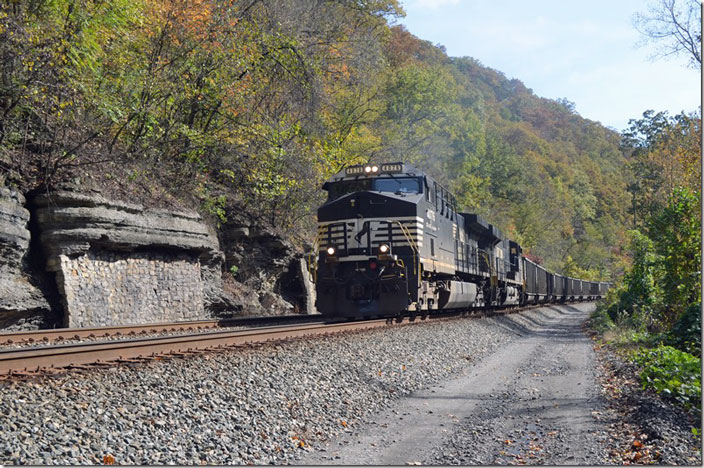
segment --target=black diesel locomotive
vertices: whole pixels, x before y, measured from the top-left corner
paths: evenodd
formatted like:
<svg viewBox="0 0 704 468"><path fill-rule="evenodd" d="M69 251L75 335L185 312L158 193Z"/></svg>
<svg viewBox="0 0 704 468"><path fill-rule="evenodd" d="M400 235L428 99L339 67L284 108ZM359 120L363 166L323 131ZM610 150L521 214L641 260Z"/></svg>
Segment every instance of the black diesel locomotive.
<svg viewBox="0 0 704 468"><path fill-rule="evenodd" d="M476 214L458 212L455 197L429 176L405 163L350 166L322 185L329 198L318 210L317 262L316 275L317 308L324 315L347 317L392 316L406 313L425 314L440 310L507 307L520 305L598 299L605 294L609 283L584 281L551 273L523 256L519 244L502 236L501 231Z"/></svg>

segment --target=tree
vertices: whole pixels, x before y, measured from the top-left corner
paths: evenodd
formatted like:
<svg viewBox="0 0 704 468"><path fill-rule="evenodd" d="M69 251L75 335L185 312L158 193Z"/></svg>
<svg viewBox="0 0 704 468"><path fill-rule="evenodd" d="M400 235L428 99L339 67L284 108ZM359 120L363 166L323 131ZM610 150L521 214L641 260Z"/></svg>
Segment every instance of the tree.
<svg viewBox="0 0 704 468"><path fill-rule="evenodd" d="M655 4L651 5L647 14L637 13L633 18L633 24L638 31L645 36L645 41L657 42L660 46L659 55L664 57L682 54L689 55L691 67L701 69L701 2L697 0L658 0Z"/></svg>
<svg viewBox="0 0 704 468"><path fill-rule="evenodd" d="M669 325L673 324L689 305L701 301L701 252L700 248L701 228L700 193L686 188L677 188L672 192L664 208L653 216L650 222L649 233L656 251L661 255L656 263L659 268L659 283L662 288L665 308L662 312L664 321Z"/></svg>
<svg viewBox="0 0 704 468"><path fill-rule="evenodd" d="M671 117L665 112L654 113L651 109L643 113L643 119L629 121L631 127L624 132L621 144L622 150L629 159L629 163L634 179L629 187L633 197L633 214L639 225L649 215L662 208L664 203L677 187L686 187L693 191L697 190L700 182L701 128L701 117L696 113L688 115L684 113Z"/></svg>

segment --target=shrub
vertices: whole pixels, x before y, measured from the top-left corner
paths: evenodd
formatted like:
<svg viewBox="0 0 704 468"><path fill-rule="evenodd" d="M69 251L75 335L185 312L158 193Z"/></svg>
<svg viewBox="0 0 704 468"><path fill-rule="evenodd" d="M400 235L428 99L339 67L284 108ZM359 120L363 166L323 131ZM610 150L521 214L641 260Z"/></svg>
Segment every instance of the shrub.
<svg viewBox="0 0 704 468"><path fill-rule="evenodd" d="M609 313L608 308L602 304L600 304L592 315L591 318L591 328L598 333L602 334L611 329L615 326L614 322L612 318Z"/></svg>
<svg viewBox="0 0 704 468"><path fill-rule="evenodd" d="M636 354L634 360L642 369L640 376L643 388L652 388L657 392L689 409L693 408L700 412L701 408L701 359L669 346L660 346L656 348L641 351Z"/></svg>
<svg viewBox="0 0 704 468"><path fill-rule="evenodd" d="M701 356L701 303L696 303L689 306L673 326L668 335L667 344L694 355Z"/></svg>

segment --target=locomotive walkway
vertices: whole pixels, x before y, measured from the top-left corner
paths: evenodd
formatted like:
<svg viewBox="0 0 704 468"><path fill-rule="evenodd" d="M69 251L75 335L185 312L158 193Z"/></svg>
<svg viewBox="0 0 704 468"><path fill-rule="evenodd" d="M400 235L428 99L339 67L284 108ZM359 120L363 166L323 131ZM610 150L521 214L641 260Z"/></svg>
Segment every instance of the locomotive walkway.
<svg viewBox="0 0 704 468"><path fill-rule="evenodd" d="M546 316L524 327L506 319L501 325L513 328L521 337L467 369L465 375L406 397L357 431L329 444L325 451L314 453L302 460L302 464L379 464L388 465L425 464L504 464L508 463L551 464L596 464L604 457L606 430L596 417L602 404L596 379L595 360L590 341L582 332L582 324L594 308L593 304L551 306L560 310L558 315Z"/></svg>

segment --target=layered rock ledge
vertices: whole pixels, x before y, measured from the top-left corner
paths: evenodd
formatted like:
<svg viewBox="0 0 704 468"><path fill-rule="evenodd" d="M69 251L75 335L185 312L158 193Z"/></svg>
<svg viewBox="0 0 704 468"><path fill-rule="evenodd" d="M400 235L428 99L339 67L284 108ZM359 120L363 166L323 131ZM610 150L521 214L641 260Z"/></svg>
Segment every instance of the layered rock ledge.
<svg viewBox="0 0 704 468"><path fill-rule="evenodd" d="M36 328L42 325L51 308L43 293L33 280L27 270L27 259L31 236L28 226L30 215L29 211L25 208L25 199L19 192L0 186L0 328L10 329L17 328Z"/></svg>
<svg viewBox="0 0 704 468"><path fill-rule="evenodd" d="M142 206L107 199L99 195L90 195L64 191L37 195L33 201L43 251L46 257L46 270L55 273L56 283L63 302L65 326L78 327L200 319L208 316L210 310L227 307L223 303L221 269L224 257L215 235L196 213L149 209Z"/></svg>

